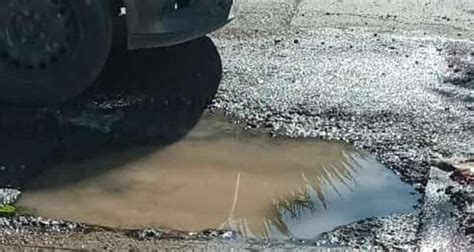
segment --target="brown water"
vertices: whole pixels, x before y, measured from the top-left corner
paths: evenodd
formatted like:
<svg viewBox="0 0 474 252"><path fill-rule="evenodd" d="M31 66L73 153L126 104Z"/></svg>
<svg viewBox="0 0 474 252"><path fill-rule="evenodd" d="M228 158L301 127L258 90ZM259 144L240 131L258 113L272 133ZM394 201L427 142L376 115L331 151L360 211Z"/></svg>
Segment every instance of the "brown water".
<svg viewBox="0 0 474 252"><path fill-rule="evenodd" d="M126 150L100 153L97 157L81 162L67 161L50 169L30 183L29 189L21 198L19 205L35 209L40 216L66 219L89 223L128 228L161 227L192 231L210 228L229 228L238 230L248 236L279 238L293 236L304 238L312 238L322 232L330 230L337 226L368 217L411 211L416 200L411 187L401 182L394 174L370 157L341 143L310 140L276 139L260 134L247 133L218 117L206 115L186 138L166 148L151 146L131 147ZM71 181L60 186L49 186L53 181Z"/></svg>

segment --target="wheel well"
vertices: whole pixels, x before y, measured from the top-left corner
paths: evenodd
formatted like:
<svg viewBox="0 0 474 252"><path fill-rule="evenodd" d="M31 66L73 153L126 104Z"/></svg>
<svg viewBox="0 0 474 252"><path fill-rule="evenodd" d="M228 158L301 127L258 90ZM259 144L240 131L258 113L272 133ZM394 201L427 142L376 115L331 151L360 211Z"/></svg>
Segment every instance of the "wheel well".
<svg viewBox="0 0 474 252"><path fill-rule="evenodd" d="M124 1L122 0L112 0L112 5L111 5L113 10L118 12L119 14L120 9L126 7L126 5Z"/></svg>

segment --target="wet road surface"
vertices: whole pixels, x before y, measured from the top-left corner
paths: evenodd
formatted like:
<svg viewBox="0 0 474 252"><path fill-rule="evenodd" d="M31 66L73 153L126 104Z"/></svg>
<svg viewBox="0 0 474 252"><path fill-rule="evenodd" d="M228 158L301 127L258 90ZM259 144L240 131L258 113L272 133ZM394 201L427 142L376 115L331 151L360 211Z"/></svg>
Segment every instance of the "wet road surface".
<svg viewBox="0 0 474 252"><path fill-rule="evenodd" d="M472 244L472 206L474 191L471 184L461 184L450 179L451 171L439 171L431 166L433 159L457 156L473 157L473 115L473 5L472 1L458 1L454 4L444 1L381 1L243 0L239 20L211 36L221 55L210 40L204 39L180 47L131 53L112 57L106 72L95 87L81 97L62 106L35 109L3 105L0 110L0 136L2 140L0 183L2 187L25 188L29 177L42 175L49 167L58 167L58 160L98 160L103 149L116 153L133 143L147 145L159 142L166 148L186 136L198 122L206 106L216 93L211 109L225 112L232 119L276 136L341 140L370 153L422 193L419 211L367 219L343 226L324 234L317 245L374 246L381 248L469 248ZM59 244L67 240L62 233L56 242L37 234L43 232L77 232L67 224L31 219L0 219L2 243L21 240L24 244ZM80 183L115 171L96 170L92 173L84 173L75 181L50 181L57 188ZM101 237L100 233L90 240L79 232L77 236L80 244L82 237L96 248L100 242L115 240ZM151 153L138 158L134 156L112 167L120 167L141 160ZM23 230L19 235L11 230Z"/></svg>
<svg viewBox="0 0 474 252"><path fill-rule="evenodd" d="M131 145L119 151L97 153L97 158L75 161L62 160L61 164L51 168L25 184L26 189L17 205L31 209L40 216L122 228L163 228L193 231L198 231L211 228L235 230L248 237L279 239L284 238L313 239L323 232L329 231L336 227L369 217L412 212L417 199L414 189L400 181L398 177L369 156L341 143L281 138L270 138L263 134L251 134L215 115L206 114L191 132L182 140L168 147ZM82 180L84 174L97 174L104 170L103 174ZM71 182L63 185L58 185L51 181ZM135 160L128 163L122 160Z"/></svg>
<svg viewBox="0 0 474 252"><path fill-rule="evenodd" d="M473 185L455 184L453 192L446 197L439 197L425 190L427 184L439 182L430 179L433 161L457 156L471 158L474 154L473 74L474 64L474 29L473 2L468 0L454 3L443 1L342 1L320 0L287 1L279 0L257 1L248 0L242 8L243 18L212 36L223 57L224 72L223 81L213 105L214 109L223 110L229 115L247 123L249 128L266 128L276 135L342 140L367 151L419 190L427 193L423 199L445 199L425 204L419 218L408 215L367 220L335 231L329 237L345 244L380 244L406 248L438 243L442 247L471 246L473 233L472 205L474 201ZM447 205L448 213L437 215L436 205ZM445 183L437 186L445 189L450 186ZM448 178L452 171L446 171ZM444 237L441 244L438 237Z"/></svg>

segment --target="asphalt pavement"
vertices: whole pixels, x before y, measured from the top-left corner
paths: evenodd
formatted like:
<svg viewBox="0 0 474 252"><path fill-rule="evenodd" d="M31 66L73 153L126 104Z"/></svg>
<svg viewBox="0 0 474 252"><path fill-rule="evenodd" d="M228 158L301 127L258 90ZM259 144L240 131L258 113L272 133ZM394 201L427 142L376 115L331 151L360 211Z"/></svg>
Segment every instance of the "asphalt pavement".
<svg viewBox="0 0 474 252"><path fill-rule="evenodd" d="M424 195L414 213L365 219L336 229L310 241L292 241L290 247L304 245L394 248L456 248L470 250L474 241L473 212L474 189L470 175L455 176L456 171L443 165L444 160L456 158L473 159L474 152L474 2L470 0L447 1L439 0L406 1L402 0L240 0L240 9L236 20L225 28L210 35L220 54L221 61L216 59L216 50L208 40L203 40L176 56L182 49L159 50L156 55L144 53L130 57L144 63L129 74L130 66L123 66L100 81L108 83L63 106L44 108L32 111L23 108L1 107L2 127L6 128L0 136L7 139L22 132L26 139L13 139L13 147L5 148L4 156L12 159L11 163L19 164L26 157L14 153L35 153L31 160L42 160L52 145L83 150L121 145L136 140L137 131L145 139L164 129L168 132L178 128L174 123L162 125L159 130L140 126L176 121L176 110L188 114L182 119L187 123L175 138L179 139L196 123L210 97L217 93L208 109L225 112L233 121L244 123L247 128L262 128L274 135L344 141L369 152ZM26 237L42 240L38 244L55 244L53 240L31 235L43 226L54 231L57 226L73 232L78 226L61 222L0 218L2 242ZM8 164L0 166L0 180L2 187L22 188L17 179L1 180L39 164L33 161L11 169ZM197 71L208 72L204 76L191 73L174 76L171 70L185 61ZM133 89L118 87L111 92L107 85L115 84L120 78L128 81ZM166 75L141 71L150 66L167 67ZM17 191L2 191L1 200L10 203L17 195ZM151 81L167 84L146 92L140 88ZM158 58L172 59L173 64L153 63ZM29 136L41 132L41 137L32 144ZM11 113L25 115L17 120L11 120ZM224 246L242 248L241 241ZM151 112L165 115L155 119L149 116ZM32 132L26 125L41 125ZM263 243L252 241L259 248L266 248ZM26 230L18 235L10 230ZM189 82L198 84L187 90ZM81 126L92 130L78 130Z"/></svg>
<svg viewBox="0 0 474 252"><path fill-rule="evenodd" d="M473 194L472 183L451 185L447 182L439 182L433 162L450 158L472 159L474 153L474 2L468 0L452 2L448 1L406 1L398 0L380 1L360 0L356 1L330 0L269 0L261 1L243 0L237 21L212 36L223 58L223 80L212 108L224 111L236 120L246 122L249 128L268 128L273 134L294 137L310 137L346 141L375 155L383 163L425 194L418 215L394 216L360 222L337 230L326 237L349 245L370 243L405 248L413 246L443 248L472 246L472 210ZM438 191L444 191L439 196L431 189L435 183ZM446 188L453 189L455 193L443 194ZM438 211L442 204L446 212Z"/></svg>

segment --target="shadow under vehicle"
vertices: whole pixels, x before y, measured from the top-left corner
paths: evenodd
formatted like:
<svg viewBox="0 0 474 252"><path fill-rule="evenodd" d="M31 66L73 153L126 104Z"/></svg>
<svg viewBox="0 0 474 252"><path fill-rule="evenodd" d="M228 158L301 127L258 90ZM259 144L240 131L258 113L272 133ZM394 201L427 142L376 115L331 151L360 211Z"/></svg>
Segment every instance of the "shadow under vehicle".
<svg viewBox="0 0 474 252"><path fill-rule="evenodd" d="M114 48L104 70L93 87L86 92L62 104L36 107L0 104L0 187L9 187L22 188L25 180L34 176L50 166L68 160L85 160L101 153L130 147L136 144L145 145L150 144L164 147L177 141L186 135L197 123L205 109L216 93L221 79L222 69L220 57L216 47L209 38L205 37L171 47L128 51L123 49L118 45Z"/></svg>

